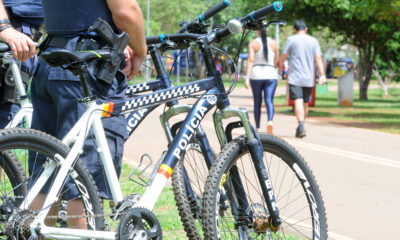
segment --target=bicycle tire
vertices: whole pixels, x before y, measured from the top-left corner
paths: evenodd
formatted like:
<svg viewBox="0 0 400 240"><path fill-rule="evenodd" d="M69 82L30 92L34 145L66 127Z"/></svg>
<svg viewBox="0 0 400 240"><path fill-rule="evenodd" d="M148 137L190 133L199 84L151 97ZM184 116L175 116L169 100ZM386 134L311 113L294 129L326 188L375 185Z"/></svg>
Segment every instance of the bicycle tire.
<svg viewBox="0 0 400 240"><path fill-rule="evenodd" d="M261 193L260 184L249 178L257 178L253 168L252 175L244 175L248 169L254 167L245 143L246 139L242 136L227 144L217 158L210 171L206 184L203 205L203 227L205 234L205 239L239 239L239 235L244 236L244 239L300 239L327 239L327 227L324 203L317 183L311 171L299 153L285 141L274 136L260 133L260 139L263 146L264 154L263 160L273 188L282 223L277 232L272 231L268 228L261 228L262 224L269 217L267 208L263 196L254 196ZM227 174L233 165L238 168L248 204L248 208L241 212L246 212L246 216L234 216L233 212L241 209L233 209L237 199L242 197L230 190L229 183L234 180ZM229 202L220 202L220 186L224 186L228 196ZM247 220L241 223L237 221L229 221L229 218ZM245 166L241 160L248 160ZM308 219L301 215L306 214ZM297 184L292 184L297 180Z"/></svg>
<svg viewBox="0 0 400 240"><path fill-rule="evenodd" d="M3 151L5 152L0 152L0 195L5 195L11 190L7 187L10 187L11 185L14 195L19 198L25 196L26 192L26 186L22 185L25 180L25 174L20 162L17 159L12 153L8 151Z"/></svg>
<svg viewBox="0 0 400 240"><path fill-rule="evenodd" d="M201 217L202 197L204 190L204 185L208 173L208 169L200 147L195 143L191 143L189 147L185 152L182 158L183 160L179 161L174 170L172 177L172 184L177 207L178 209L179 215L188 239L201 240L203 236L199 230L201 227ZM190 171L188 175L190 185L194 192L196 199L191 201L190 201L186 190L184 176L184 167ZM214 152L212 156L215 156Z"/></svg>
<svg viewBox="0 0 400 240"><path fill-rule="evenodd" d="M56 154L60 155L61 157L65 158L69 152L69 148L63 144L57 139L51 136L36 130L30 129L7 129L0 132L0 152L5 152L12 153L19 163L22 164L23 171L28 172L28 156L30 155L38 159L53 159ZM78 159L72 168L69 175L70 181L76 188L79 196L73 198L82 201L84 209L75 215L83 216L87 219L84 228L100 230L104 229L104 220L102 203L97 190L95 182L82 162ZM28 185L29 181L34 180L35 173L31 172L31 175L27 174L24 186ZM18 239L18 234L31 234L25 232L7 229L6 231L9 235L11 231ZM65 186L57 195L58 199L62 199L67 190ZM60 208L56 204L61 204L69 200L65 200L54 203L55 207ZM54 226L62 228L67 226L58 223ZM27 226L22 224L16 223L22 229ZM68 226L73 229L76 226ZM28 237L24 235L22 237Z"/></svg>

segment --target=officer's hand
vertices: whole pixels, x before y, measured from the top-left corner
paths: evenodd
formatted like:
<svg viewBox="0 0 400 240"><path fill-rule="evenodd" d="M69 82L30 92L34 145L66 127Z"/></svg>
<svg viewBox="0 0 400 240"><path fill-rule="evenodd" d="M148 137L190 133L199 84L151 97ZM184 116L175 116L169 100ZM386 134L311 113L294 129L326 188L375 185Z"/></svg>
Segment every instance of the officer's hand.
<svg viewBox="0 0 400 240"><path fill-rule="evenodd" d="M20 32L19 32L13 28L7 28L0 32L0 39L6 43L8 44L12 51L15 59L22 61L26 61L27 59L32 57L35 53L36 48L36 44L26 35Z"/></svg>
<svg viewBox="0 0 400 240"><path fill-rule="evenodd" d="M126 66L123 70L124 73L127 78L128 82L131 78L132 68L131 56L133 55L133 52L131 48L130 47L126 47L124 51L124 55L126 64Z"/></svg>
<svg viewBox="0 0 400 240"><path fill-rule="evenodd" d="M125 56L125 60L127 63L127 65L123 70L126 76L128 81L132 79L139 71L142 63L143 62L142 58L138 57L132 49L128 46L125 50L124 52Z"/></svg>
<svg viewBox="0 0 400 240"><path fill-rule="evenodd" d="M143 62L142 58L138 56L134 53L131 59L132 65L132 69L131 78L133 78L137 73L138 75L141 66Z"/></svg>

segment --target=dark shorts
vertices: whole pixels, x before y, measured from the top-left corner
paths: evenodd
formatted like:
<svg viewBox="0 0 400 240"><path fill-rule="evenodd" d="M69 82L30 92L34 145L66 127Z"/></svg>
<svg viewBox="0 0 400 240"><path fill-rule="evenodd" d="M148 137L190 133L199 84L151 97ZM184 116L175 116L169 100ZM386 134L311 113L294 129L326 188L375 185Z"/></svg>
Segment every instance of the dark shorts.
<svg viewBox="0 0 400 240"><path fill-rule="evenodd" d="M311 98L312 87L305 87L289 84L289 95L290 99L294 100L299 99L304 99L302 100L306 103L310 102Z"/></svg>
<svg viewBox="0 0 400 240"><path fill-rule="evenodd" d="M32 128L43 131L60 139L62 139L78 120L81 115L86 111L86 107L85 103L79 103L77 100L83 97L81 85L78 77L67 70L59 68L50 67L42 60L40 60L32 81L31 90L32 102L34 110L32 120ZM118 177L120 173L124 140L127 136L125 116L121 115L102 119L102 121ZM107 185L102 163L96 148L92 131L90 131L85 143L83 151L80 157L93 177L102 198L111 198L111 194ZM95 102L102 103L112 101L125 99L125 92L127 88L127 82L122 72L119 72L111 85L98 81L90 72L88 75L88 82L93 92L97 97ZM73 187L64 197L70 199L77 197L77 191ZM71 39L66 48L70 50L75 49L76 39ZM41 166L30 162L30 173L37 171ZM46 193L49 186L46 185L41 192Z"/></svg>

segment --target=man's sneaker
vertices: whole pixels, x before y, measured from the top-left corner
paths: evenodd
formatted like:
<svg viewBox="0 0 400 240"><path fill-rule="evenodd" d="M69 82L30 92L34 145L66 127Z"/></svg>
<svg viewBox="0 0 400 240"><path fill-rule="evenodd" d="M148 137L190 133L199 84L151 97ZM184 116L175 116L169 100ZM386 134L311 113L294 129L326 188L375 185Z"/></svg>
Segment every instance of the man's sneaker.
<svg viewBox="0 0 400 240"><path fill-rule="evenodd" d="M304 128L305 127L299 126L296 128L296 135L294 135L298 138L302 138L306 136L306 132Z"/></svg>
<svg viewBox="0 0 400 240"><path fill-rule="evenodd" d="M267 133L271 135L273 135L273 125L271 124L267 124Z"/></svg>

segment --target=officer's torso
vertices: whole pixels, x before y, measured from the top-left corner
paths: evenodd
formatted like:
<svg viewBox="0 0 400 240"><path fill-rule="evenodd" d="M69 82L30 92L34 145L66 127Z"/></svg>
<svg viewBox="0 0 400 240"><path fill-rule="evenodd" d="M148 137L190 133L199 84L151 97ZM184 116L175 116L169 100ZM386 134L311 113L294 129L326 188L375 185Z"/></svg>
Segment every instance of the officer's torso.
<svg viewBox="0 0 400 240"><path fill-rule="evenodd" d="M42 0L45 19L46 32L50 34L59 34L64 35L73 34L87 30L95 21L99 17L100 17L113 25L111 13L105 0Z"/></svg>

